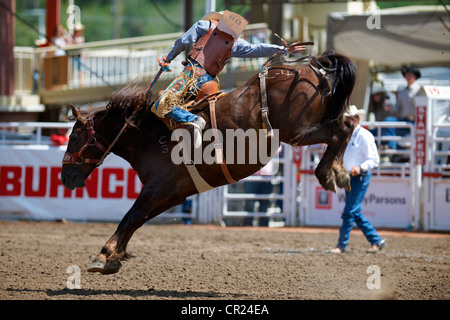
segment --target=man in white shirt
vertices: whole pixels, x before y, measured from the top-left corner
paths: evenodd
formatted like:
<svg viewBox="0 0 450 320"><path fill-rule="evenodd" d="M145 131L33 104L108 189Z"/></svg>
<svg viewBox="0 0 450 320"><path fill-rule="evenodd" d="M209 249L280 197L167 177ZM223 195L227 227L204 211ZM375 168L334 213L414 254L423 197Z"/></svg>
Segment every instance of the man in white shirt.
<svg viewBox="0 0 450 320"><path fill-rule="evenodd" d="M337 246L330 252L337 253L342 253L346 251L350 237L350 233L355 222L372 246L367 252L376 252L382 249L385 245L385 240L380 237L375 229L372 225L362 214L362 203L366 192L370 183L371 175L371 170L377 167L379 163L379 157L377 147L373 135L367 130L359 125L360 119L364 117L366 111L357 109L353 104L345 116L352 121L355 127L344 155L344 167L351 173L351 192L346 191L346 204L341 217L343 221L340 230L339 240Z"/></svg>

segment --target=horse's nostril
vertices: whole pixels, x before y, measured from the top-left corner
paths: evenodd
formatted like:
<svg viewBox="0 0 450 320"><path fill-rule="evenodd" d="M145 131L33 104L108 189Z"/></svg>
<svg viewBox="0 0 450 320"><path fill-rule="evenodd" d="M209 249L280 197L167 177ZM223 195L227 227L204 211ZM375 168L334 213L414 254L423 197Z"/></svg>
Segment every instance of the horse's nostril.
<svg viewBox="0 0 450 320"><path fill-rule="evenodd" d="M66 179L64 175L61 176L61 181L63 185L65 185Z"/></svg>

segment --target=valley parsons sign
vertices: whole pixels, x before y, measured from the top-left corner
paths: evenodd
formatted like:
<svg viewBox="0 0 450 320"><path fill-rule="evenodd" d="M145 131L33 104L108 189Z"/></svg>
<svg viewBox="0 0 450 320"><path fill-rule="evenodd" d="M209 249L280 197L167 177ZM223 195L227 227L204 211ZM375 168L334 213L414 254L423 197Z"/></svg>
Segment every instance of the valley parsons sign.
<svg viewBox="0 0 450 320"><path fill-rule="evenodd" d="M362 206L362 211L366 218L376 227L406 228L411 222L413 214L412 209L411 188L408 181L400 181L396 180L372 177L368 190L365 195ZM346 195L345 190L340 189L335 193L323 189L317 181L318 180L310 177L309 186L309 190L312 194L303 201L308 201L308 209L306 213L306 224L320 226L338 226L342 223L341 218L345 204Z"/></svg>

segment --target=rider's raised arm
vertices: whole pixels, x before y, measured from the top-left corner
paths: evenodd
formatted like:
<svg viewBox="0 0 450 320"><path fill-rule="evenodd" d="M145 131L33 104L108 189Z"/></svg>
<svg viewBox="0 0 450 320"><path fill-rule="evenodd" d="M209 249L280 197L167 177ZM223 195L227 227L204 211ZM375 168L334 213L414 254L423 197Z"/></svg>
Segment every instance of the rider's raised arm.
<svg viewBox="0 0 450 320"><path fill-rule="evenodd" d="M207 20L201 20L197 22L187 31L179 38L175 42L170 53L167 56L166 60L170 62L171 61L176 58L179 54L187 49L209 30L211 25L211 22Z"/></svg>
<svg viewBox="0 0 450 320"><path fill-rule="evenodd" d="M252 44L241 38L239 38L236 42L232 50L231 57L244 57L249 58L268 57L279 52L280 51L285 49L285 47L273 44L262 43L258 44Z"/></svg>

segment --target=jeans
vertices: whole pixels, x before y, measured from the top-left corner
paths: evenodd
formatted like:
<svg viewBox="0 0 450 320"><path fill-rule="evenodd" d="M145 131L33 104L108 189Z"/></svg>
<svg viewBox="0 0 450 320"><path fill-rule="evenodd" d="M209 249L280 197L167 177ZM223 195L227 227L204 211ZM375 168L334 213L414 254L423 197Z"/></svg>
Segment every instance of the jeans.
<svg viewBox="0 0 450 320"><path fill-rule="evenodd" d="M167 115L177 122L180 123L192 122L196 120L198 116L193 114L192 113L187 111L188 110L181 109L173 105L172 109Z"/></svg>
<svg viewBox="0 0 450 320"><path fill-rule="evenodd" d="M396 136L396 128L392 127L393 128L382 128L381 131L381 135L384 136ZM389 141L383 141L382 144L389 145L387 146L391 149L397 149L397 141L391 141L393 140ZM383 121L398 121L397 118L389 116L390 117L386 117Z"/></svg>
<svg viewBox="0 0 450 320"><path fill-rule="evenodd" d="M351 191L346 193L346 204L341 217L343 221L340 229L340 233L337 247L346 250L350 237L350 233L355 222L371 245L379 244L382 240L373 226L362 214L362 203L366 192L370 183L371 173L367 172L359 175L351 177Z"/></svg>

